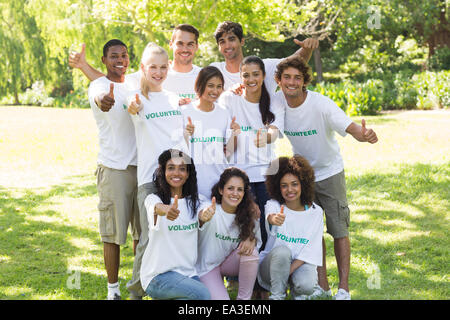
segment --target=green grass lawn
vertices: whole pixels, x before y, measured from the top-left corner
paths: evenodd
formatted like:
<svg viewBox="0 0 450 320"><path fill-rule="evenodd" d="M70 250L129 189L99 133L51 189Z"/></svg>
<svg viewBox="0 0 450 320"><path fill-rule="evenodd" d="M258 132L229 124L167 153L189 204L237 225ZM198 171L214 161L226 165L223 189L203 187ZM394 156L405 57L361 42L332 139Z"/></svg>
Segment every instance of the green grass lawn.
<svg viewBox="0 0 450 320"><path fill-rule="evenodd" d="M106 274L104 270L102 244L98 233L97 196L94 173L96 165L97 143L97 130L90 110L25 107L0 107L0 214L0 299L106 299ZM449 275L450 149L450 111L445 111L391 113L374 117L365 117L368 127L375 129L379 137L379 143L372 145L358 143L350 137L338 137L346 168L347 184L351 213L350 237L352 250L350 284L352 299L448 299L450 295ZM122 297L127 298L126 282L131 278L133 259L131 238L123 248L120 275ZM331 236L326 235L329 282L333 292L337 291L338 277ZM277 142L278 155L291 155L289 143L284 139ZM353 118L358 124L361 118Z"/></svg>

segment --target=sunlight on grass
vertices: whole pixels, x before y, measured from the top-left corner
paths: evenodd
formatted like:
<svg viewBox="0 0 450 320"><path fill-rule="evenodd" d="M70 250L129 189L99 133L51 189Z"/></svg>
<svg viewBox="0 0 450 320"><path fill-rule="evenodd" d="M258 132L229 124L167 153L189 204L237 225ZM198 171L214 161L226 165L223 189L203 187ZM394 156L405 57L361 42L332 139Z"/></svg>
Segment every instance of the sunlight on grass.
<svg viewBox="0 0 450 320"><path fill-rule="evenodd" d="M3 294L6 296L25 296L25 295L33 292L34 290L31 288L24 286L19 286L13 285L15 286L4 287L0 287L1 289L2 294Z"/></svg>
<svg viewBox="0 0 450 320"><path fill-rule="evenodd" d="M0 124L0 299L106 299L106 275L103 258L103 247L98 231L98 199L94 174L97 154L97 130L90 110L39 108L24 108L0 107L0 117L10 120ZM373 128L379 136L379 143L372 145L356 142L350 135L343 138L336 134L345 163L349 204L351 212L350 224L351 256L350 288L353 299L447 299L450 295L449 279L450 243L448 234L450 214L450 111L401 112L372 117L364 117L369 128ZM121 265L119 276L122 295L127 298L126 282L131 279L133 263L132 241L129 237L125 246L121 246ZM326 233L328 279L334 294L339 281L331 236ZM276 155L292 155L289 141L285 138L276 141ZM67 285L73 270L80 273L81 289L74 289ZM380 278L380 289L370 283L378 271ZM362 117L356 117L353 121L360 123Z"/></svg>
<svg viewBox="0 0 450 320"><path fill-rule="evenodd" d="M408 230L398 231L394 233L390 231L382 231L375 229L365 229L360 231L360 235L379 243L380 244L385 244L394 243L400 241L410 240L415 237L427 236L431 233L429 231L423 232L425 231L412 231Z"/></svg>
<svg viewBox="0 0 450 320"><path fill-rule="evenodd" d="M0 263L2 263L10 261L11 257L6 255L0 255Z"/></svg>

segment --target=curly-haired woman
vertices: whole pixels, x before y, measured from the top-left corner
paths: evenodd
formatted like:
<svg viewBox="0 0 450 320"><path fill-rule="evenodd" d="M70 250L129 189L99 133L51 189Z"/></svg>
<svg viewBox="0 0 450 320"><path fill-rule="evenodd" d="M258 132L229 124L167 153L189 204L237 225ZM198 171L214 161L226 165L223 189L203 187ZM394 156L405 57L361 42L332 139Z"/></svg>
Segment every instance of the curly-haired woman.
<svg viewBox="0 0 450 320"><path fill-rule="evenodd" d="M281 157L271 162L271 167L279 167L276 174L266 176L266 186L271 199L267 202L265 207L268 238L265 249L260 255L260 264L258 274L258 281L261 286L271 292L270 299L285 299L288 282L290 286L292 299L301 299L312 293L317 280L317 272L316 267L322 265L323 210L317 205L313 203L314 195L314 171L306 159L298 155L291 157Z"/></svg>

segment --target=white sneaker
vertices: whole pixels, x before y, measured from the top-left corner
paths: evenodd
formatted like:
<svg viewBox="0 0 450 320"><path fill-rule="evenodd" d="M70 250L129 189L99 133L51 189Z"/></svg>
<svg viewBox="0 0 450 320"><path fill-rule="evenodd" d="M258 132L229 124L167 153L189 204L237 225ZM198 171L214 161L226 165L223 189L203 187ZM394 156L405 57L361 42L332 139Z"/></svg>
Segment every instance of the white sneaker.
<svg viewBox="0 0 450 320"><path fill-rule="evenodd" d="M115 293L113 295L109 295L107 296L107 300L121 300L121 296L119 294Z"/></svg>
<svg viewBox="0 0 450 320"><path fill-rule="evenodd" d="M351 300L351 294L344 289L340 288L339 289L335 296L334 297L335 300Z"/></svg>
<svg viewBox="0 0 450 320"><path fill-rule="evenodd" d="M312 294L308 296L307 295L307 299L312 300L310 299L327 298L332 296L331 288L330 290L326 291L318 285L316 285Z"/></svg>

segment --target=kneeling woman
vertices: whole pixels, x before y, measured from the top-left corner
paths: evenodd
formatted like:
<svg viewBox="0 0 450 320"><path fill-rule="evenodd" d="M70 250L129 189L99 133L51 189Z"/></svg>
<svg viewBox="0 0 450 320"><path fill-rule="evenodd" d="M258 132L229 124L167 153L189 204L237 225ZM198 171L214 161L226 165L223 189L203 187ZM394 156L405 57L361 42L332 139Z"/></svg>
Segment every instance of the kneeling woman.
<svg viewBox="0 0 450 320"><path fill-rule="evenodd" d="M301 299L312 293L317 280L317 266L322 266L323 211L318 205L313 203L314 193L314 172L307 160L298 154L290 158L286 157L278 158L271 163L271 167L278 168L278 173L266 177L267 190L271 198L266 204L265 208L268 239L266 246L260 257L261 262L258 273L258 281L260 285L271 292L270 299L276 300L285 298L288 281L291 288L291 295L293 299Z"/></svg>
<svg viewBox="0 0 450 320"><path fill-rule="evenodd" d="M145 200L145 205L148 217L149 241L143 256L140 275L142 285L148 295L154 299L190 299L205 300L210 299L209 291L199 280L195 267L197 256L199 218L202 214L209 215L214 214L214 206L198 195L196 173L194 164L191 158L179 150L170 149L163 152L158 159L159 168L155 171L154 182L157 190L156 194L149 194Z"/></svg>
<svg viewBox="0 0 450 320"><path fill-rule="evenodd" d="M199 248L197 266L197 270L200 276L200 280L208 287L212 300L230 300L229 295L224 285L223 276L239 276L238 300L249 300L251 297L258 269L258 248L261 244L259 221L255 211L255 205L250 189L249 179L245 172L235 167L231 167L224 170L218 183L214 185L212 191L213 203L217 200L217 206L214 215L204 224L199 232ZM205 221L209 218L205 216Z"/></svg>

